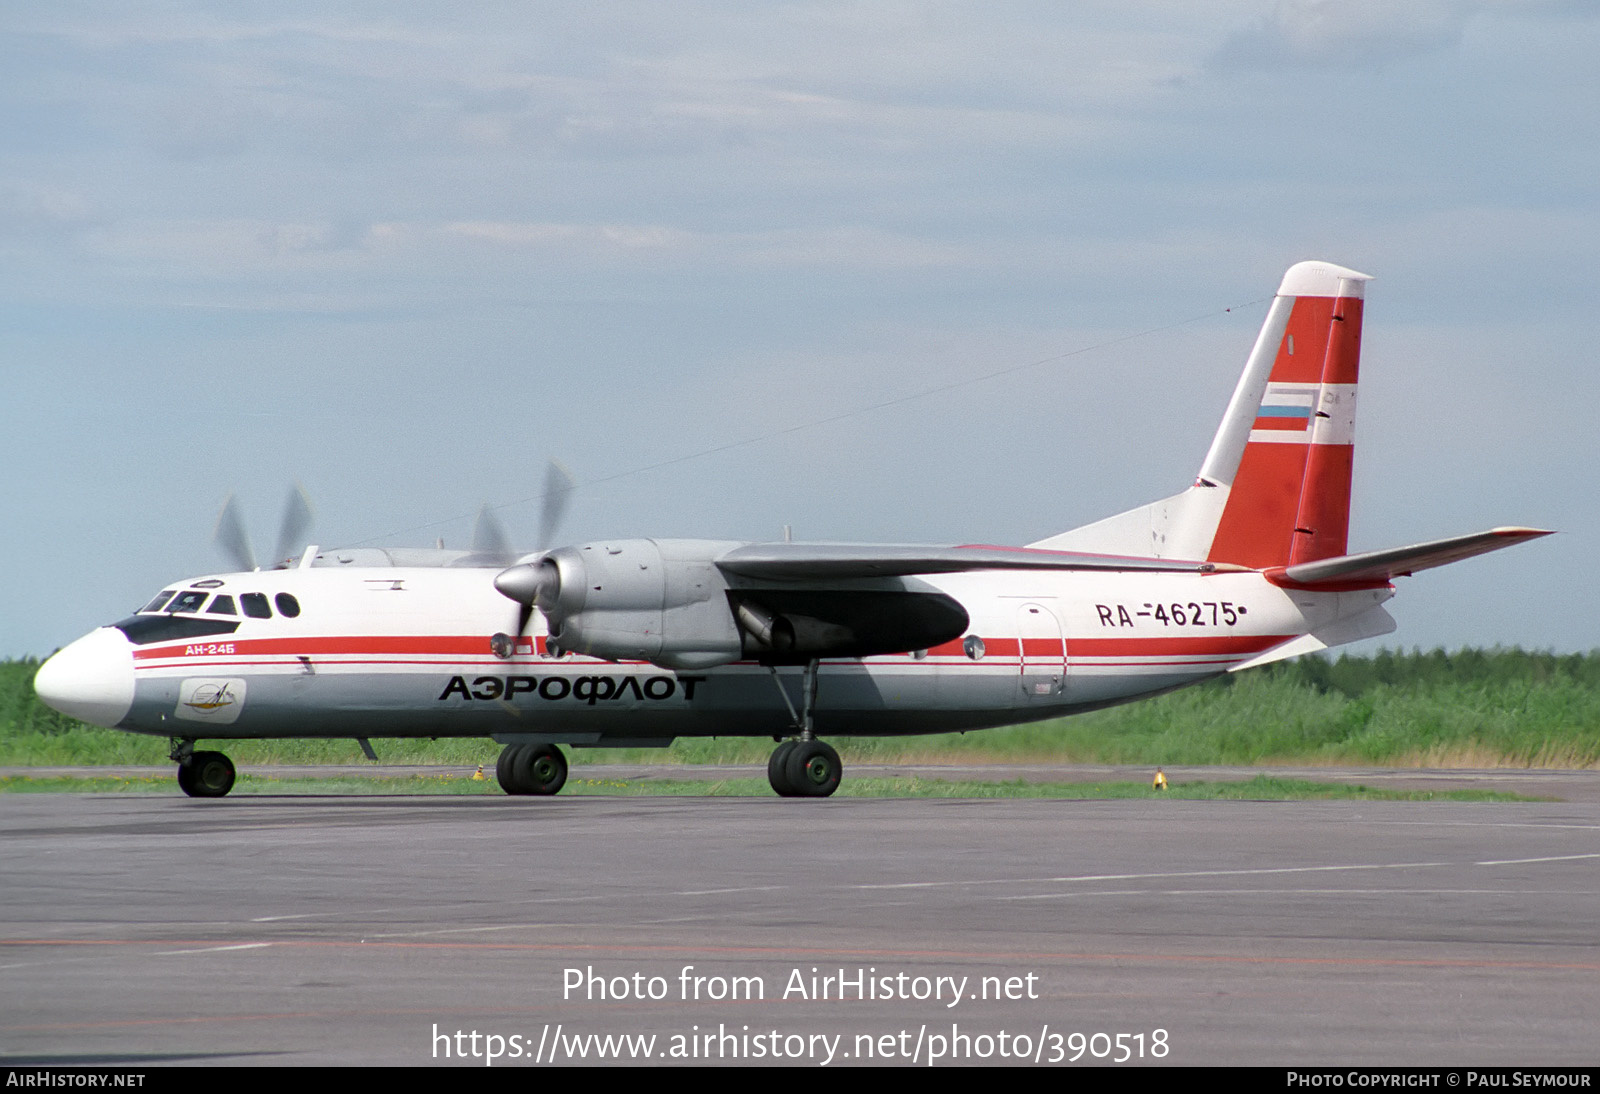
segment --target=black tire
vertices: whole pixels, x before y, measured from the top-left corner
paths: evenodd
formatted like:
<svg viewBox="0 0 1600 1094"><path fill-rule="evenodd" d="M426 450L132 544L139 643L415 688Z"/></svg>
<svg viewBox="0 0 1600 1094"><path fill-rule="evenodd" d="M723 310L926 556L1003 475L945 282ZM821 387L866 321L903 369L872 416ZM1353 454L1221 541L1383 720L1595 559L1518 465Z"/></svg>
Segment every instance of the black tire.
<svg viewBox="0 0 1600 1094"><path fill-rule="evenodd" d="M785 765L786 780L793 789L794 796L809 797L828 797L836 791L842 779L842 765L836 751L822 740L796 741L796 746L788 755Z"/></svg>
<svg viewBox="0 0 1600 1094"><path fill-rule="evenodd" d="M179 784L192 797L216 798L225 796L233 788L236 778L236 770L231 760L224 753L212 751L198 751L193 753L189 763L180 767ZM183 773L186 769L188 773L186 781Z"/></svg>
<svg viewBox="0 0 1600 1094"><path fill-rule="evenodd" d="M799 742L791 739L780 743L769 758L768 771L769 783L776 794L782 797L797 796L787 777L787 759Z"/></svg>
<svg viewBox="0 0 1600 1094"><path fill-rule="evenodd" d="M522 746L511 765L514 784L519 788L518 793L537 795L554 795L563 787L568 775L568 766L564 754L556 746L548 744Z"/></svg>
<svg viewBox="0 0 1600 1094"><path fill-rule="evenodd" d="M523 795L531 792L520 787L516 781L515 770L515 763L518 756L527 746L516 744L508 744L503 749L496 762L496 778L503 791L509 795Z"/></svg>

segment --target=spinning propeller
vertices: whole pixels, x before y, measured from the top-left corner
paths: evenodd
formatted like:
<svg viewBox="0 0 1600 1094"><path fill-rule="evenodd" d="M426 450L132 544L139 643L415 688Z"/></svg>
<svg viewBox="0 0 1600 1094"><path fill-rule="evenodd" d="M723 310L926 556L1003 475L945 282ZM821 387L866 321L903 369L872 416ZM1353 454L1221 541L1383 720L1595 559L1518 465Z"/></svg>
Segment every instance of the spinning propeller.
<svg viewBox="0 0 1600 1094"><path fill-rule="evenodd" d="M539 597L532 594L523 597L518 579L526 570L549 574L547 580L554 583L551 596L559 586L559 578L554 564L543 558L529 564L514 565L517 557L502 526L490 508L486 504L479 512L474 530L472 550L474 559L481 558L483 564L507 567L495 580L495 588L520 604L516 633L511 638L511 650L520 642L526 632ZM575 483L570 471L558 461L552 460L546 470L536 551L542 554L548 550L567 511ZM510 592L501 581L508 581L518 592Z"/></svg>
<svg viewBox="0 0 1600 1094"><path fill-rule="evenodd" d="M239 513L235 497L230 494L219 516L213 539L214 543L238 572L259 570L252 544ZM279 526L279 533L273 556L275 569L285 569L296 548L304 544L304 536L311 525L313 516L304 491L299 485L290 487Z"/></svg>

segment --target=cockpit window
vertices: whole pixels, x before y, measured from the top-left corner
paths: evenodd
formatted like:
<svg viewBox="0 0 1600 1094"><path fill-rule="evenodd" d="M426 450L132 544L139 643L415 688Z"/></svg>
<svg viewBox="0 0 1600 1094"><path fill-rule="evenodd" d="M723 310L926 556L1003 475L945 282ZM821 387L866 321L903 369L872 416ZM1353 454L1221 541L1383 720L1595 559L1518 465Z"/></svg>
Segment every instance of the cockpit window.
<svg viewBox="0 0 1600 1094"><path fill-rule="evenodd" d="M168 590L162 592L140 611L146 613L158 612L175 594L175 590Z"/></svg>
<svg viewBox="0 0 1600 1094"><path fill-rule="evenodd" d="M209 595L206 591L184 591L173 600L167 610L171 613L197 613Z"/></svg>
<svg viewBox="0 0 1600 1094"><path fill-rule="evenodd" d="M274 599L279 613L288 618L296 618L300 613L301 609L295 597L286 592L279 592Z"/></svg>
<svg viewBox="0 0 1600 1094"><path fill-rule="evenodd" d="M190 616L176 616L164 613L157 615L135 615L112 625L123 631L132 644L141 645L234 633L240 625L238 619L198 618Z"/></svg>
<svg viewBox="0 0 1600 1094"><path fill-rule="evenodd" d="M230 595L218 594L213 600L207 610L207 614L222 615L236 615L233 597Z"/></svg>
<svg viewBox="0 0 1600 1094"><path fill-rule="evenodd" d="M261 593L246 593L240 595L240 602L244 615L248 617L264 619L271 618L272 612L266 595Z"/></svg>

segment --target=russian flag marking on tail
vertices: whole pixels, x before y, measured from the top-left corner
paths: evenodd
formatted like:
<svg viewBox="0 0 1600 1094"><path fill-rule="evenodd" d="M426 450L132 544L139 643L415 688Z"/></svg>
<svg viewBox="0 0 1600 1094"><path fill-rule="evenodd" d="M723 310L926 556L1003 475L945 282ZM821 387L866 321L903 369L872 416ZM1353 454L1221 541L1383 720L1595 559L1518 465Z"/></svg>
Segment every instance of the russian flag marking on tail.
<svg viewBox="0 0 1600 1094"><path fill-rule="evenodd" d="M1277 437L1256 437L1254 433L1305 433L1309 431L1320 392L1318 388L1307 386L1269 385L1252 428L1251 441L1275 441ZM1284 439L1293 442L1302 438L1290 437Z"/></svg>

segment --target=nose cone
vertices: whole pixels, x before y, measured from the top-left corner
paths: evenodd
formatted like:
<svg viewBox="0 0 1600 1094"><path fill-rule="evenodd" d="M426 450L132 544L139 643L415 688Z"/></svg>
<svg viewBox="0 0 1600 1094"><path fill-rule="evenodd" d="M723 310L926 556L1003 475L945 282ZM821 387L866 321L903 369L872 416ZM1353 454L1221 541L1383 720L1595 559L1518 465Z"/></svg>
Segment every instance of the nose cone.
<svg viewBox="0 0 1600 1094"><path fill-rule="evenodd" d="M43 702L60 712L89 723L108 728L114 727L128 715L134 696L132 647L123 633L113 626L96 630L63 648L41 666L34 680L36 693Z"/></svg>

